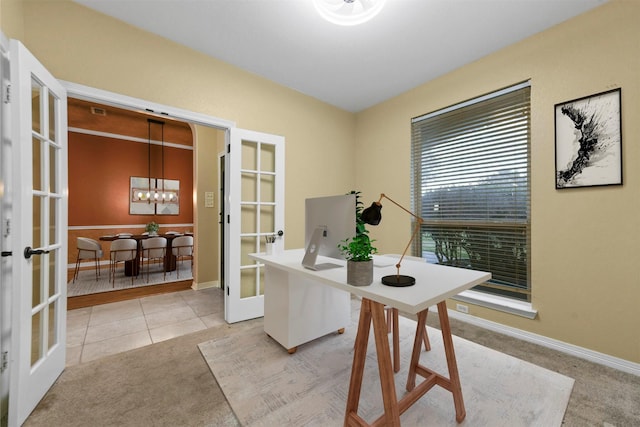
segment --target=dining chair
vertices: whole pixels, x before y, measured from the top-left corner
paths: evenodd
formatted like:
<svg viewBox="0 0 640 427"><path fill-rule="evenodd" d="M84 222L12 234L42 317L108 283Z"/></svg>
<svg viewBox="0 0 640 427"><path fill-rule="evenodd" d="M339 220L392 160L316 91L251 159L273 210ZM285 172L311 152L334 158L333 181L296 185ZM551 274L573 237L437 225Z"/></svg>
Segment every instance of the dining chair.
<svg viewBox="0 0 640 427"><path fill-rule="evenodd" d="M393 332L392 338L393 342L393 352L394 372L399 372L400 368L400 358L399 351L400 347L399 342L399 313L398 309L389 306L385 306L386 317L388 333ZM429 351L431 348L426 328L426 324L422 332L422 340L424 343L425 351ZM422 262L426 262L425 258L404 255L403 260L410 260ZM402 255L398 254L386 254L382 256L400 259Z"/></svg>
<svg viewBox="0 0 640 427"><path fill-rule="evenodd" d="M103 254L102 248L99 242L93 239L85 237L77 237L77 250L78 250L73 280L74 284L78 275L80 263L81 260L94 260L95 265L96 282L98 279L100 274L99 261L102 258Z"/></svg>
<svg viewBox="0 0 640 427"><path fill-rule="evenodd" d="M166 254L167 240L165 237L151 237L141 241L142 250L141 259L142 266L144 267L144 263L146 260L147 272L147 283L149 280L149 273L150 263L153 261L160 260L163 272L163 280L166 280L165 258Z"/></svg>
<svg viewBox="0 0 640 427"><path fill-rule="evenodd" d="M134 239L118 239L111 242L110 253L110 279L112 283L112 287L115 287L115 275L117 263L120 262L132 261L136 259L137 245L137 241ZM131 284L133 285L134 274L131 274Z"/></svg>
<svg viewBox="0 0 640 427"><path fill-rule="evenodd" d="M173 239L172 246L172 253L176 258L176 268L177 278L179 278L179 271L180 269L178 263L185 258L190 258L191 272L193 272L193 236L180 236Z"/></svg>

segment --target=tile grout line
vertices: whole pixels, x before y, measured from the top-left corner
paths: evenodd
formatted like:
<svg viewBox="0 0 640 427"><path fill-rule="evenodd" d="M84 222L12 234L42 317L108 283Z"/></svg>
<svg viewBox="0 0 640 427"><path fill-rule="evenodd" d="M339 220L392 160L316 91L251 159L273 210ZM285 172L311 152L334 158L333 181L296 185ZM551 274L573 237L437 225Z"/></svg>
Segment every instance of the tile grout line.
<svg viewBox="0 0 640 427"><path fill-rule="evenodd" d="M188 307L194 317L171 324L165 325L162 327L176 325L183 322L198 319L199 326L202 326L205 330L209 327L203 318L211 314L202 316L198 314L198 311L193 307L202 304L203 299L208 304L216 304L220 303L219 299L220 295L210 297L208 291L201 294L190 294L194 298L187 298L186 291L178 292L179 300L184 307ZM88 355L85 354L87 342L86 341L89 334L89 329L92 319L98 314L94 312L94 307L89 307L89 313L87 323L83 335L78 362L72 364L77 364L88 363L82 360ZM144 320L147 333L146 335L150 343L144 346L164 341L164 339L158 341L154 340L148 320L147 316L154 313L146 314L142 298L137 298L136 301ZM104 323L119 322L127 319L119 319L115 320L101 311L100 315L105 317L111 321ZM134 333L127 333L127 334L110 338L119 338L134 334ZM189 332L179 332L176 336L181 336ZM197 295L202 295L204 299L197 298ZM154 296L144 297L145 298L154 299ZM98 327L101 325L93 325Z"/></svg>
<svg viewBox="0 0 640 427"><path fill-rule="evenodd" d="M91 321L91 317L93 313L93 307L90 307L89 315L83 336L81 345L80 354L78 358L78 364L82 363L82 360L84 352L85 344L88 333L89 326Z"/></svg>

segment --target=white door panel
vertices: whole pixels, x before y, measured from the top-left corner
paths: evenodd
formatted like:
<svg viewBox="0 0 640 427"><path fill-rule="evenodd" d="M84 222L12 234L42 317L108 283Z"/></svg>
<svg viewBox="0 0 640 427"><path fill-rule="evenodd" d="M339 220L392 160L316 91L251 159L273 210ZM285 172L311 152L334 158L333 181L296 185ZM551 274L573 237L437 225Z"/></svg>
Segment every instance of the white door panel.
<svg viewBox="0 0 640 427"><path fill-rule="evenodd" d="M11 285L10 278L13 260L12 255L12 237L9 233L11 198L9 191L11 187L11 173L12 169L11 160L9 125L10 121L9 105L3 101L7 99L10 82L9 61L9 40L0 32L0 76L2 99L0 103L0 231L0 243L2 254L0 261L0 354L2 358L6 358L10 349L11 317ZM0 367L0 426L5 426L8 422L9 378L10 369ZM0 358L0 365L4 362Z"/></svg>
<svg viewBox="0 0 640 427"><path fill-rule="evenodd" d="M59 83L20 42L12 39L10 52L12 88L11 92L13 177L15 200L13 207L14 224L13 267L11 280L13 292L12 338L9 410L9 425L21 425L65 367L66 311L67 206L67 102L66 91Z"/></svg>
<svg viewBox="0 0 640 427"><path fill-rule="evenodd" d="M284 249L284 137L234 128L229 132L230 148L227 153L225 170L226 178L225 190L226 198L225 226L228 232L225 233L226 246L225 257L225 320L230 323L264 316L264 267L247 255L251 253L265 252L266 239L276 235L274 251Z"/></svg>

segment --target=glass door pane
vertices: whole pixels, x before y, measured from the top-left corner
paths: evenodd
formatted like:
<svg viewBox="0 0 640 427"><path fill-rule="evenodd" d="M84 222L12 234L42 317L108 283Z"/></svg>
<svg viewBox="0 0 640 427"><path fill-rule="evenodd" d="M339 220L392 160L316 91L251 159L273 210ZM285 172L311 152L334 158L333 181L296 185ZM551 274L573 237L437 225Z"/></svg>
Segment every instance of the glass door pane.
<svg viewBox="0 0 640 427"><path fill-rule="evenodd" d="M229 286L225 301L225 320L231 323L262 316L264 312L264 266L249 256L250 253L267 252L267 239L277 238L271 247L276 251L284 248L283 230L284 226L284 137L233 128L230 132L230 146L226 158L228 177L228 184L225 189L225 197L229 202L225 209L227 214L228 256L225 260L225 283Z"/></svg>

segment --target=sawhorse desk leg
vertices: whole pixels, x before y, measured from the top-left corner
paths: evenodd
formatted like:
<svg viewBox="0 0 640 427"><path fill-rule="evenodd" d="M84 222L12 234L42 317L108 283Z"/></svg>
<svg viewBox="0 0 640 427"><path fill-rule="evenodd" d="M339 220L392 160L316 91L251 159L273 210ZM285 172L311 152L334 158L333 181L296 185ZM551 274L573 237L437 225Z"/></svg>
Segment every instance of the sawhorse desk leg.
<svg viewBox="0 0 640 427"><path fill-rule="evenodd" d="M466 415L455 353L447 310L446 303L443 301L437 304L441 330L446 358L449 374L449 379L420 365L419 360L421 348L422 336L420 331L424 330L426 324L427 310L418 313L418 323L415 337L413 350L407 382L406 390L410 392L417 392L420 389L424 389L420 396L425 393L435 385L439 385L452 393L456 412L456 421L459 423L463 421ZM418 374L426 379L416 389L416 375ZM412 394L410 393L405 398Z"/></svg>
<svg viewBox="0 0 640 427"><path fill-rule="evenodd" d="M370 329L371 323L373 321L374 334L383 399L384 409L384 415L373 425L400 426L400 413L395 388L394 375L388 339L387 327L384 310L384 305L367 299L363 297L362 301L359 321L355 344L354 355L344 425L349 426L368 426L367 422L358 415L358 409Z"/></svg>
<svg viewBox="0 0 640 427"><path fill-rule="evenodd" d="M363 298L362 300L346 409L344 426L400 426L400 415L435 385L439 385L453 393L457 422L462 422L466 416L447 311L446 302L439 302L438 309L445 351L450 378L444 377L420 365L419 360L423 338L423 332L426 324L427 310L418 313L418 321L406 389L408 393L398 402L396 394L394 376L383 304ZM358 410L370 328L373 321L374 333L384 408L384 414L370 425L358 415ZM415 384L417 374L426 379L417 386Z"/></svg>

